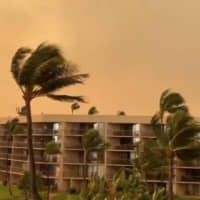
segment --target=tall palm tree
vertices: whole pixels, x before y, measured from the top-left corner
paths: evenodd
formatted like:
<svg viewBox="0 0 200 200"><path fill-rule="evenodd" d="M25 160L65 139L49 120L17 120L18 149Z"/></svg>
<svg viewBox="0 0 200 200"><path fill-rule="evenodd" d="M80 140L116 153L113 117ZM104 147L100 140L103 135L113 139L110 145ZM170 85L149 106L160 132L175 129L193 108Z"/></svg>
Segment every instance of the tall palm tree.
<svg viewBox="0 0 200 200"><path fill-rule="evenodd" d="M98 114L98 111L96 107L94 106L92 106L88 111L88 115L91 115Z"/></svg>
<svg viewBox="0 0 200 200"><path fill-rule="evenodd" d="M109 144L104 142L104 140L99 133L99 131L95 129L90 129L83 135L82 144L84 151L84 164L83 177L85 182L86 182L87 172L87 163L88 155L93 152L96 152L97 154L103 151L109 147Z"/></svg>
<svg viewBox="0 0 200 200"><path fill-rule="evenodd" d="M167 88L161 95L159 103L159 110L157 114L159 117L162 125L164 122L164 117L165 113L173 113L177 111L178 110L183 110L187 111L188 109L186 105L185 106L185 101L181 94L176 92L172 92L168 89Z"/></svg>
<svg viewBox="0 0 200 200"><path fill-rule="evenodd" d="M74 113L74 111L79 109L80 107L80 105L76 102L71 105L71 111L73 115Z"/></svg>
<svg viewBox="0 0 200 200"><path fill-rule="evenodd" d="M30 158L30 169L32 181L32 195L35 200L42 200L38 192L36 182L36 172L35 163L32 140L32 123L31 104L32 100L36 98L45 96L54 100L70 102L77 101L84 102L83 96L79 96L59 95L54 93L63 88L74 85L83 83L88 74L78 74L77 66L71 63L64 58L61 51L57 46L43 43L33 50L29 48L23 47L18 49L15 54L12 60L11 65L11 71L14 78L22 93L23 98L27 109L27 113L26 117L27 119L28 133L28 146Z"/></svg>
<svg viewBox="0 0 200 200"><path fill-rule="evenodd" d="M15 119L9 120L7 121L4 127L4 133L6 137L7 143L11 142L12 138L15 133L17 133L18 127L17 127L19 120L18 118L13 118ZM8 172L7 180L9 192L10 195L12 196L13 193L12 192L10 180L10 172L9 174ZM7 154L7 171L9 172L10 170L10 168L8 164L9 160L9 154ZM12 151L12 143L11 145L11 153Z"/></svg>
<svg viewBox="0 0 200 200"><path fill-rule="evenodd" d="M45 149L45 153L47 157L48 162L51 162L53 158L53 156L54 156L60 153L60 149L58 144L54 141L50 141L50 142L46 144ZM47 200L49 200L50 188L50 178L49 180L50 172L50 166L48 166L47 175Z"/></svg>
<svg viewBox="0 0 200 200"><path fill-rule="evenodd" d="M169 200L173 200L173 178L174 174L173 172L174 162L175 156L182 160L191 160L200 157L200 143L197 139L198 135L200 131L200 125L196 122L194 118L190 116L188 112L183 110L178 110L178 111L168 116L166 122L164 130L160 124L160 123L158 118L153 118L151 124L152 122L153 129L157 138L158 147L160 148L160 151L164 151L167 156L168 172L168 188Z"/></svg>

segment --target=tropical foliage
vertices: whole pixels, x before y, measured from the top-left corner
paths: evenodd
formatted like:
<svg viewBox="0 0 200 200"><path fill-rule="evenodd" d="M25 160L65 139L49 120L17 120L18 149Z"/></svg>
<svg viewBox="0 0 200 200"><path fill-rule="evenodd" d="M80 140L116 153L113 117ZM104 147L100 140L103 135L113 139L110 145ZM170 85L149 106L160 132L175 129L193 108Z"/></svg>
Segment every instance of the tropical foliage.
<svg viewBox="0 0 200 200"><path fill-rule="evenodd" d="M182 160L189 160L200 157L200 144L197 138L200 131L200 126L195 120L188 112L183 109L178 109L176 112L168 116L164 128L160 123L160 118L154 116L152 119L152 124L155 134L157 138L158 147L160 151L165 153L167 157L168 173L169 196L170 200L174 199L173 198L173 178L174 174L173 169L175 156Z"/></svg>

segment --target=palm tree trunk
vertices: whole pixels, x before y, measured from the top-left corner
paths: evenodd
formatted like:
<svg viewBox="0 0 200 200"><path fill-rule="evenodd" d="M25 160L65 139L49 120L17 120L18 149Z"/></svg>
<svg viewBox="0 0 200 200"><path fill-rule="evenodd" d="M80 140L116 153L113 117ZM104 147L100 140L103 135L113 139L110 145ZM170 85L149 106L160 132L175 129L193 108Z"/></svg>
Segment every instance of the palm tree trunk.
<svg viewBox="0 0 200 200"><path fill-rule="evenodd" d="M168 171L169 169L168 174L168 190L169 200L173 200L173 168L174 162L173 164L174 160L174 155L171 151L171 153L169 153L168 162L169 162L168 164L169 168Z"/></svg>
<svg viewBox="0 0 200 200"><path fill-rule="evenodd" d="M30 158L30 167L31 177L32 195L34 200L42 200L38 192L36 180L36 171L34 155L32 140L32 124L31 107L31 100L27 99L29 100L26 100L27 113L26 118L27 116L28 135L28 147Z"/></svg>

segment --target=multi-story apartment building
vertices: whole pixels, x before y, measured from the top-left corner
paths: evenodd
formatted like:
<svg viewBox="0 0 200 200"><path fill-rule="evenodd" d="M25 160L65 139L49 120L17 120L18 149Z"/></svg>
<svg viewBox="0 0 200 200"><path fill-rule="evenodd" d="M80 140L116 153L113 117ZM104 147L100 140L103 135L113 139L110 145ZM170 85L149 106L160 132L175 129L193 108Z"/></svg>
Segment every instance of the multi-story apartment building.
<svg viewBox="0 0 200 200"><path fill-rule="evenodd" d="M95 152L88 157L87 164L87 179L95 172L109 180L112 179L113 175L123 167L130 168L134 167L132 160L138 156L143 146L146 141L156 139L150 124L151 117L139 116L104 116L96 115L92 116L84 115L42 115L38 116L33 116L33 143L37 170L44 179L47 178L47 168L50 173L50 179L57 184L59 190L66 191L73 187L79 190L83 181L84 153L82 145L82 136L86 133L88 129L93 128L98 129L104 140L111 145L105 152L98 156ZM29 167L29 157L27 147L27 133L24 131L14 134L8 141L4 132L4 125L8 119L1 118L0 121L0 180L3 181L9 175L12 183L17 183ZM184 196L200 196L200 162L197 161L188 163L184 163L180 161L176 161L174 168L174 188L177 195ZM49 162L44 154L45 144L52 140L57 141L60 145L61 154L57 155ZM153 177L146 177L144 173L142 178L152 186L156 184L167 185L167 180L159 180ZM24 117L20 117L20 126L24 129L26 126L26 121Z"/></svg>

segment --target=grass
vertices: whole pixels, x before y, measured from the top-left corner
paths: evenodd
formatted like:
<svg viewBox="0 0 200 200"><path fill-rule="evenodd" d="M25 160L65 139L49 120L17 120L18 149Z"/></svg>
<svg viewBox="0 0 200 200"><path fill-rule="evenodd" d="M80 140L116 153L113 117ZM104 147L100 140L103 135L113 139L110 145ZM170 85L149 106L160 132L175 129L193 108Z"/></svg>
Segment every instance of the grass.
<svg viewBox="0 0 200 200"><path fill-rule="evenodd" d="M9 193L8 187L1 184L0 185L0 200L20 200L24 199L22 192L23 191L20 191L17 187L13 186L12 187L13 196L11 197ZM47 192L41 192L41 195L43 199L45 199L46 193Z"/></svg>
<svg viewBox="0 0 200 200"><path fill-rule="evenodd" d="M79 200L79 197L76 195L62 194L61 194L57 195L57 196L52 199L54 200Z"/></svg>
<svg viewBox="0 0 200 200"><path fill-rule="evenodd" d="M52 199L54 200L79 200L79 197L76 195L62 194L61 194L57 195L57 196ZM176 197L173 199L178 200L197 200L197 198L184 198Z"/></svg>
<svg viewBox="0 0 200 200"><path fill-rule="evenodd" d="M0 200L11 200L10 193L9 195L8 187L6 186L0 185ZM21 196L21 192L20 190L13 186L12 189L14 199L13 197L13 199L18 200Z"/></svg>

